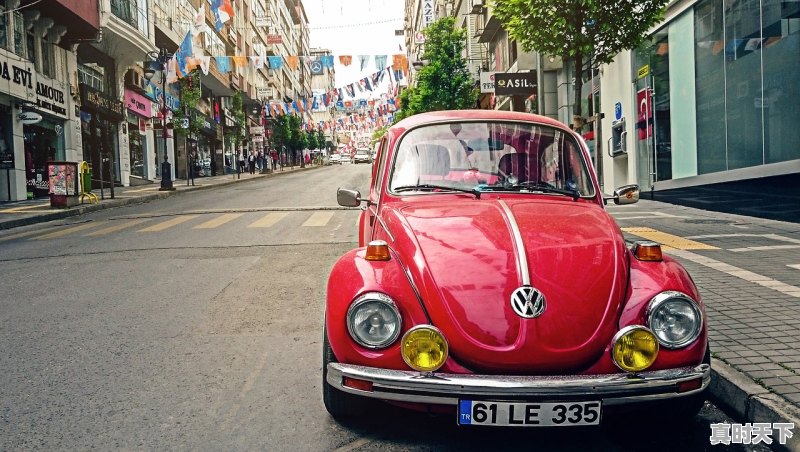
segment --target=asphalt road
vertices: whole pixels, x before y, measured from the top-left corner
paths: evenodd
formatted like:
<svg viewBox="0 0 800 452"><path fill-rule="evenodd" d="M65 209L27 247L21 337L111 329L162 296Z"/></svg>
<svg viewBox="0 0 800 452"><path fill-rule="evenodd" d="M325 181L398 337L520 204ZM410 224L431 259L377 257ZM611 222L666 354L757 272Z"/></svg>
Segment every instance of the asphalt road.
<svg viewBox="0 0 800 452"><path fill-rule="evenodd" d="M732 421L711 403L688 425L616 425L599 429L529 430L459 428L451 417L432 417L391 408L364 422L340 424L329 417L321 402L321 329L327 275L336 258L356 245L357 210L339 209L334 194L338 186L367 189L369 165L342 165L294 173L86 215L63 221L3 232L0 236L0 409L0 450L169 449L208 450L532 450L709 450L710 422Z"/></svg>

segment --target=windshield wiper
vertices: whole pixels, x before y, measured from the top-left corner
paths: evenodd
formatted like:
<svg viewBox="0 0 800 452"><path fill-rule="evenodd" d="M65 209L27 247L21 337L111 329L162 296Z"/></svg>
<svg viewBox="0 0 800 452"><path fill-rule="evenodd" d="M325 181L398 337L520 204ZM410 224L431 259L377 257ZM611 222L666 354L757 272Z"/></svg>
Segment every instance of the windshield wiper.
<svg viewBox="0 0 800 452"><path fill-rule="evenodd" d="M461 192L470 194L474 195L476 199L480 199L481 191L475 188L469 189L447 186L443 185L429 184L418 184L416 185L409 185L397 187L393 188L393 191L397 192L417 190L428 190L439 189L443 190Z"/></svg>
<svg viewBox="0 0 800 452"><path fill-rule="evenodd" d="M513 185L507 188L516 189L525 189L547 193L552 193L571 196L575 202L582 196L577 189L572 190L556 188L549 184L544 182L524 181Z"/></svg>

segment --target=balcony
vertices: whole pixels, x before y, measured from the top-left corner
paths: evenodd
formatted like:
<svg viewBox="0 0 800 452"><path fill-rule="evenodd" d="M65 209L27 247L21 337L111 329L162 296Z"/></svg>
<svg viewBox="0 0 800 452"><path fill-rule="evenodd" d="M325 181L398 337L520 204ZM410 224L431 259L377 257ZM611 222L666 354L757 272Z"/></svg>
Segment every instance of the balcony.
<svg viewBox="0 0 800 452"><path fill-rule="evenodd" d="M124 22L141 32L142 30L139 23L140 19L138 4L138 0L111 0L111 13ZM147 19L145 13L142 13L144 22L146 26ZM144 35L148 34L145 30Z"/></svg>
<svg viewBox="0 0 800 452"><path fill-rule="evenodd" d="M145 9L140 10L138 5L143 4L144 0L109 0L111 14L105 15L103 28L106 32L103 38L103 46L107 49L114 49L113 56L119 65L123 67L130 65L137 61L141 61L144 54L154 49L154 44L149 38L149 20Z"/></svg>

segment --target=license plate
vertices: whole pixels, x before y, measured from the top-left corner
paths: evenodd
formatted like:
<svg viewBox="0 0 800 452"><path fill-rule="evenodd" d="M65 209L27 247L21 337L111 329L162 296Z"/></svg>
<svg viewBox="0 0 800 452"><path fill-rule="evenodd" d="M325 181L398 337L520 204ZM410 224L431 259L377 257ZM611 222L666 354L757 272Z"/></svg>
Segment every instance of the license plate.
<svg viewBox="0 0 800 452"><path fill-rule="evenodd" d="M567 426L596 425L600 423L601 401L550 403L526 403L459 400L458 425L516 426L534 427L539 426Z"/></svg>

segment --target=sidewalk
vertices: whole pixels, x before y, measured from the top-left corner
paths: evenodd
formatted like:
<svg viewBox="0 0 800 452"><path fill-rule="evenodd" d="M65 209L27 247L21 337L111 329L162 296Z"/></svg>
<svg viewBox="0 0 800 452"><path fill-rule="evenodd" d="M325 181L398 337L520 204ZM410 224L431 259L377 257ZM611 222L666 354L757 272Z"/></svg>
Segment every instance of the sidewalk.
<svg viewBox="0 0 800 452"><path fill-rule="evenodd" d="M800 224L704 210L656 201L641 200L637 204L622 206L609 205L607 209L614 216L628 241L647 239L662 242L665 253L679 260L687 269L697 285L706 306L712 361L711 396L714 402L731 410L739 422L764 423L794 422L794 436L784 448L800 451L800 251ZM0 230L61 218L101 209L146 201L208 188L278 176L302 170L296 167L268 174L232 176L228 175L196 179L194 187L185 185L186 181L177 181L175 192L160 192L157 185L115 189L115 200L107 198L96 205L86 204L71 209L51 210L48 199L0 204Z"/></svg>
<svg viewBox="0 0 800 452"><path fill-rule="evenodd" d="M195 178L195 185L186 185L187 181L183 179L173 181L174 191L159 191L160 181L150 184L126 187L114 187L114 200L108 187L103 190L104 199L100 199L101 193L98 188L92 191L100 200L98 204L92 204L87 200L82 204L69 208L51 208L49 198L12 202L0 202L0 231L13 228L60 219L108 208L116 207L159 199L194 191L277 176L320 167L316 165L304 168L296 167L284 167L283 172L279 169L270 173L252 175L246 172L240 175L232 174Z"/></svg>

